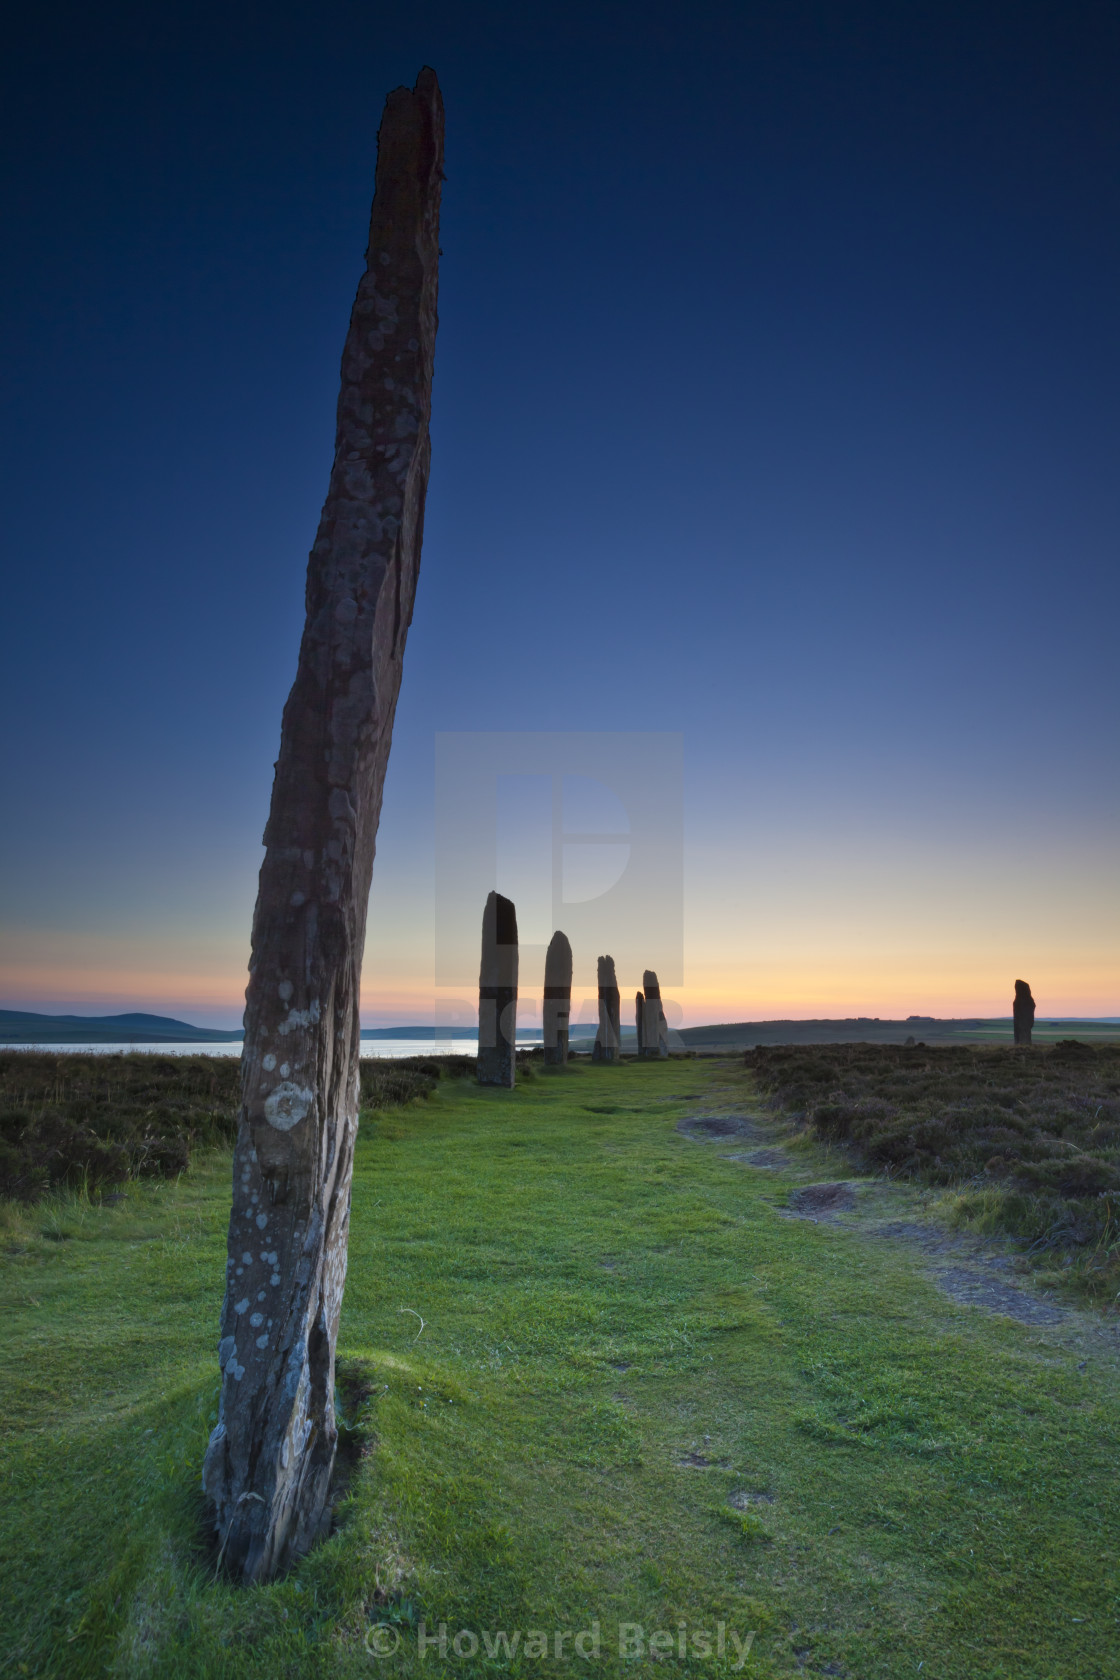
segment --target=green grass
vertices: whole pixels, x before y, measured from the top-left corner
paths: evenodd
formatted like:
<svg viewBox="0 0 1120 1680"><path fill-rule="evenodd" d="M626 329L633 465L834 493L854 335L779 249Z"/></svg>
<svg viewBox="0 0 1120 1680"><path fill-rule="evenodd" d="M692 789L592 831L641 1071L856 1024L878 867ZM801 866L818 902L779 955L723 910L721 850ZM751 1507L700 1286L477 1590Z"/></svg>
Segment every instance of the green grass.
<svg viewBox="0 0 1120 1680"><path fill-rule="evenodd" d="M703 1629L755 1634L745 1674L1092 1680L1115 1672L1118 1488L1115 1360L1082 1358L1061 1330L1032 1329L947 1301L900 1246L781 1214L791 1179L741 1168L673 1130L681 1114L752 1100L741 1064L691 1061L540 1071L506 1094L444 1079L426 1100L364 1118L355 1171L349 1277L340 1343L347 1424L359 1454L337 1532L279 1584L243 1591L216 1579L199 1540L198 1472L217 1393L216 1334L228 1199L229 1157L203 1154L178 1182L133 1182L115 1207L64 1197L5 1212L4 1494L0 1519L0 1674L99 1676L620 1675L647 1669L616 1654L620 1621L691 1639ZM558 1658L419 1655L416 1625L474 1632L601 1629L600 1659ZM708 1677L737 1672L730 1640L722 1657L664 1655L664 1671ZM380 1621L401 1637L397 1654L377 1661L365 1641Z"/></svg>

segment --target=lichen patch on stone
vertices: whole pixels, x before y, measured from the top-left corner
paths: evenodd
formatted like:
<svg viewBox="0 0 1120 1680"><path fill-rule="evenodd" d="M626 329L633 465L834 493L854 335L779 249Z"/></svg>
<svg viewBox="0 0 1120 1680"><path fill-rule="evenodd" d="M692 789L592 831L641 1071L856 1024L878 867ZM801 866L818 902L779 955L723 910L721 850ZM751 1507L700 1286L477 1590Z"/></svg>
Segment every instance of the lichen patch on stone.
<svg viewBox="0 0 1120 1680"><path fill-rule="evenodd" d="M314 1093L310 1088L300 1086L289 1080L282 1082L264 1101L265 1120L277 1131L288 1132L304 1119L312 1104Z"/></svg>

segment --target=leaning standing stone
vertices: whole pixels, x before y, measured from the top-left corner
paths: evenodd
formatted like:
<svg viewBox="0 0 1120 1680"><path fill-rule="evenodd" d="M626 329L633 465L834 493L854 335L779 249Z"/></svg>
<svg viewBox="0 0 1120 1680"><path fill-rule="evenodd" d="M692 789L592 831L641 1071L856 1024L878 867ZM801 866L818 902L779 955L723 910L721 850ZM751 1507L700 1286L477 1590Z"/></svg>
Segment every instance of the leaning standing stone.
<svg viewBox="0 0 1120 1680"><path fill-rule="evenodd" d="M1027 982L1016 980L1013 1010L1014 1044L1031 1046L1036 1005Z"/></svg>
<svg viewBox="0 0 1120 1680"><path fill-rule="evenodd" d="M553 936L546 953L543 1008L543 1040L544 1060L547 1065L564 1066L568 1056L573 961L570 943L564 933L557 931Z"/></svg>
<svg viewBox="0 0 1120 1680"><path fill-rule="evenodd" d="M516 1051L516 1017L518 974L518 937L515 908L513 902L494 891L488 895L483 917L479 999L479 1034L477 1074L479 1084L512 1088L515 1083Z"/></svg>
<svg viewBox="0 0 1120 1680"><path fill-rule="evenodd" d="M397 88L387 99L381 123L367 253L343 351L333 466L305 583L306 613L295 680L284 709L254 920L244 1023L242 1090L218 1358L222 1376L218 1419L207 1447L202 1479L223 1567L237 1581L263 1583L289 1567L330 1525L329 1492L336 1451L335 1350L346 1272L352 1168L359 1107L359 992L376 833L420 558L430 454L429 426L435 337L444 113L435 73L425 67L413 89ZM259 280L265 298L286 282L285 262Z"/></svg>
<svg viewBox="0 0 1120 1680"><path fill-rule="evenodd" d="M616 1062L620 1059L621 1047L620 996L613 959L610 955L598 958L599 1025L592 1057L595 1061Z"/></svg>

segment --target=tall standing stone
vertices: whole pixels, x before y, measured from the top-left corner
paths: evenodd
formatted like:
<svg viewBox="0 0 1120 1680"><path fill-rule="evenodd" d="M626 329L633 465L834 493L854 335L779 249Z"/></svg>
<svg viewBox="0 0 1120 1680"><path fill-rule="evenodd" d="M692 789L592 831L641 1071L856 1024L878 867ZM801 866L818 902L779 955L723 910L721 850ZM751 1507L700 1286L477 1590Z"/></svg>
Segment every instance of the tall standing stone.
<svg viewBox="0 0 1120 1680"><path fill-rule="evenodd" d="M643 1000L640 1006L641 1026L639 1037L639 1055L644 1059L668 1059L668 1038L667 1025L662 1006L659 983L655 971L643 971L643 994L638 995Z"/></svg>
<svg viewBox="0 0 1120 1680"><path fill-rule="evenodd" d="M643 994L640 990L635 996L635 1017L638 1054L641 1058L644 1053L644 1016L645 1000Z"/></svg>
<svg viewBox="0 0 1120 1680"><path fill-rule="evenodd" d="M515 909L512 901L492 891L487 898L483 919L479 993L479 1032L477 1076L480 1085L514 1088L516 1068L516 1021L518 986L518 934Z"/></svg>
<svg viewBox="0 0 1120 1680"><path fill-rule="evenodd" d="M219 1416L205 1455L204 1486L227 1570L245 1581L268 1579L324 1533L337 1434L333 1402L335 1345L346 1270L350 1189L359 1095L359 988L369 890L384 778L419 565L429 460L430 397L437 318L438 232L443 152L443 107L435 73L425 67L413 88L390 93L381 120L368 250L343 353L334 463L307 575L305 622L295 682L285 706L252 933L238 1133L219 1359L223 1376Z"/></svg>
<svg viewBox="0 0 1120 1680"><path fill-rule="evenodd" d="M564 933L557 931L553 936L546 952L542 1019L544 1060L547 1065L564 1066L568 1060L573 961L570 943Z"/></svg>
<svg viewBox="0 0 1120 1680"><path fill-rule="evenodd" d="M618 987L613 957L607 956L597 958L598 985L599 1024L593 1051L593 1060L613 1063L619 1061L621 1052L620 994Z"/></svg>
<svg viewBox="0 0 1120 1680"><path fill-rule="evenodd" d="M1028 983L1016 979L1013 1007L1013 1019L1014 1041L1016 1045L1031 1045L1036 1006Z"/></svg>

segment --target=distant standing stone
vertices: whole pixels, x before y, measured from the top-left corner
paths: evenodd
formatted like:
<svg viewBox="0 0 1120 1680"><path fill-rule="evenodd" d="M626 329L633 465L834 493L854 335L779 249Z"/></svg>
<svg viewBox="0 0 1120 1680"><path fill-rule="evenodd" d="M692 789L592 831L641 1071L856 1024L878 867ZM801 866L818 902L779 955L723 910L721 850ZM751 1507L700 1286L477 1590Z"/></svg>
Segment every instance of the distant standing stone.
<svg viewBox="0 0 1120 1680"><path fill-rule="evenodd" d="M1032 1041L1032 1034L1036 1005L1027 982L1016 979L1013 1007L1014 1041L1016 1045L1030 1045Z"/></svg>
<svg viewBox="0 0 1120 1680"><path fill-rule="evenodd" d="M662 1006L659 982L655 972L646 970L643 975L644 994L638 994L643 1000L639 1007L640 1020L639 1037L639 1056L644 1059L668 1059L667 1025Z"/></svg>
<svg viewBox="0 0 1120 1680"><path fill-rule="evenodd" d="M479 1032L477 1075L479 1084L512 1088L515 1083L516 1053L516 1016L518 977L518 936L515 908L513 902L496 892L490 892L483 915L479 997Z"/></svg>
<svg viewBox="0 0 1120 1680"><path fill-rule="evenodd" d="M573 961L570 943L563 932L557 931L553 936L547 950L545 963L543 1014L543 1038L544 1060L547 1065L564 1066L568 1058Z"/></svg>
<svg viewBox="0 0 1120 1680"><path fill-rule="evenodd" d="M635 997L635 1015L638 1053L640 1058L644 1052L644 1011L645 1001L643 993L639 990Z"/></svg>
<svg viewBox="0 0 1120 1680"><path fill-rule="evenodd" d="M619 1061L621 1052L620 995L617 982L614 960L610 955L598 957L598 979L599 1025L593 1052L593 1060L614 1063Z"/></svg>

